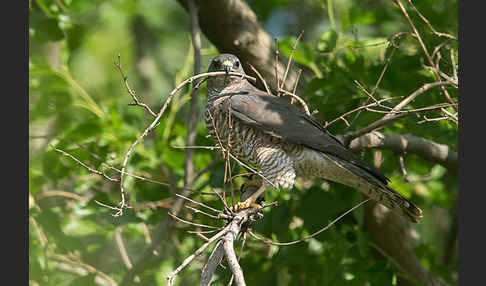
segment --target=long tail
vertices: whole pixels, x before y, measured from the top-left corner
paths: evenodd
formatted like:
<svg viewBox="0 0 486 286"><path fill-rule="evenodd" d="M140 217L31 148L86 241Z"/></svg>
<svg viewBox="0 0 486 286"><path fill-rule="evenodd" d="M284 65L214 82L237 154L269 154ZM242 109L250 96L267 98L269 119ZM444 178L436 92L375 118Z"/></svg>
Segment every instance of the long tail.
<svg viewBox="0 0 486 286"><path fill-rule="evenodd" d="M422 210L407 199L394 190L387 186L385 186L386 191L385 191L390 198L394 203L390 203L389 200L382 200L378 202L384 205L394 211L402 214L409 218L412 222L416 223L420 221L418 220L423 217Z"/></svg>
<svg viewBox="0 0 486 286"><path fill-rule="evenodd" d="M416 224L423 215L421 209L419 208L410 201L388 186L381 178L377 178L374 174L350 162L345 161L335 157L333 157L334 161L344 169L341 177L347 171L357 176L352 179L348 176L348 180L341 180L341 183L348 185L357 189L374 200L390 209L391 210L407 218Z"/></svg>

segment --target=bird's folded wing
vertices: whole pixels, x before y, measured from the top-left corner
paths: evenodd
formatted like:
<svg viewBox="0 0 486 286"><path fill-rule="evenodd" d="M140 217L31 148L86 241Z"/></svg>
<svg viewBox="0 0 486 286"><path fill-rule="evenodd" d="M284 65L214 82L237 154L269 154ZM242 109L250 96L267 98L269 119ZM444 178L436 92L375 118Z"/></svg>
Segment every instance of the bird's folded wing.
<svg viewBox="0 0 486 286"><path fill-rule="evenodd" d="M248 90L229 95L223 103L223 108L226 110L230 104L232 116L236 116L242 123L258 129L265 133L282 139L286 142L293 144L301 145L336 157L352 164L369 173L381 182L387 185L388 178L383 175L375 168L365 162L345 147L340 141L314 120L295 106L276 96L269 96L265 93L260 91Z"/></svg>

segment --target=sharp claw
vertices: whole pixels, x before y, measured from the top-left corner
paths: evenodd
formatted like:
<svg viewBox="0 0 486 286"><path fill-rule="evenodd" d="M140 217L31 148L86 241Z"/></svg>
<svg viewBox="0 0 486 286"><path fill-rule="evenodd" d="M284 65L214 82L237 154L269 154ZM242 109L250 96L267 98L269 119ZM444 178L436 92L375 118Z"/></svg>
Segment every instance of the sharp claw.
<svg viewBox="0 0 486 286"><path fill-rule="evenodd" d="M258 204L253 202L244 201L246 202L239 202L235 205L233 207L233 211L237 212L237 211L252 207L253 208L257 209L261 209L263 207Z"/></svg>

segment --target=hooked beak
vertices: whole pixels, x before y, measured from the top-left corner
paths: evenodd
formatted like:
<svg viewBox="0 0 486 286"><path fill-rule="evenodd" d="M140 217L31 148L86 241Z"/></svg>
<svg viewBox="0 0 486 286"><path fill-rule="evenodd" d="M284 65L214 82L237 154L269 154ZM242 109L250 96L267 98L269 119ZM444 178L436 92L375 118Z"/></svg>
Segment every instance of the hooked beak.
<svg viewBox="0 0 486 286"><path fill-rule="evenodd" d="M227 60L223 62L223 66L224 70L228 76L228 73L232 71L233 65L231 62L232 61Z"/></svg>

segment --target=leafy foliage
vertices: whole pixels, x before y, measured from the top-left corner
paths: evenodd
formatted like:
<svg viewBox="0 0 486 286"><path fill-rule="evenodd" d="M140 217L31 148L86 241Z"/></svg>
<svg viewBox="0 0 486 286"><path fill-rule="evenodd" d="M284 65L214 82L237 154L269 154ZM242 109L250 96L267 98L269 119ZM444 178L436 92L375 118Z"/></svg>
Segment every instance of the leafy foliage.
<svg viewBox="0 0 486 286"><path fill-rule="evenodd" d="M158 110L177 83L192 75L192 56L189 17L176 1L124 0L109 1L29 0L29 121L30 125L29 188L29 277L32 285L110 285L103 273L119 284L128 270L121 256L116 234L120 230L130 260L133 264L154 237L159 223L167 218L167 211L175 200L173 188L128 177L125 186L133 209L127 209L122 217L111 217L113 211L98 204L117 205L120 200L119 184L95 174L55 149L63 150L93 169L101 171L111 178L119 178L120 173L108 166L119 168L129 147L153 119L142 108L128 106L131 100L113 63L119 52L130 84L145 103ZM435 81L434 75L423 67L424 55L416 40L408 34L395 40L396 52L388 40L392 36L411 29L393 1L309 1L247 1L268 29L284 29L278 36L281 53L289 57L297 33L303 29L307 32L295 51L293 68L303 67L310 71L304 78L307 84L303 97L312 109L319 112L313 116L322 123L329 122L370 99L355 85L355 79L371 92L389 57L390 63L375 94L379 98L401 97L385 103L393 106L426 83ZM240 261L250 285L396 285L398 277L405 275L390 257L374 255L380 251L363 228L363 209L358 209L328 230L308 241L288 247L270 246L248 238ZM458 233L455 228L458 175L415 155L404 155L410 182L403 181L395 153L384 150L381 170L392 179L391 186L422 207L425 214L423 221L414 227L421 239L414 251L427 270L452 285L457 285L457 248L453 242ZM291 241L312 233L363 199L359 193L342 185L317 180L298 184L293 190L267 193L266 201L279 201L279 206L265 209L265 219L253 224L253 230L276 241ZM158 128L138 145L130 159L127 172L181 187L184 181L184 150L172 146L183 146L187 135L188 97L190 90L186 89L175 99ZM143 285L166 285L165 276L204 242L187 232L189 226L177 224L172 230L166 251L137 275ZM401 134L410 133L457 149L457 125L447 120L419 123L424 117L409 116L386 125L383 132ZM455 35L457 28L457 1L424 0L413 3L438 31ZM440 65L443 71L449 75L453 68L448 59L450 49L457 60L457 42L435 36L423 21L406 6L429 49L447 41ZM219 162L195 182L193 188L202 191L221 190L225 163ZM414 100L406 109L420 108L445 101L438 89L431 89ZM176 281L177 285L193 285L207 256L203 256L180 274ZM215 158L218 151L196 150L194 158L195 170L201 170ZM349 130L357 130L382 117L380 113L362 112ZM203 224L222 225L207 217L184 210L180 215ZM205 128L201 119L198 124L196 145L209 146L214 143L206 137ZM216 50L208 41L203 40L203 66L207 67ZM221 210L221 203L213 196L194 194L190 197ZM226 285L231 273L219 266L214 285ZM275 17L277 11L284 11L297 20L290 26ZM341 134L347 125L339 120L328 127L333 134ZM365 151L362 156L371 163L374 151ZM446 87L451 96L457 100L457 90ZM430 112L427 117L441 117L440 112ZM159 207L143 206L149 202L159 202ZM73 263L60 259L59 254L69 257ZM241 183L241 179L235 179L235 190Z"/></svg>

